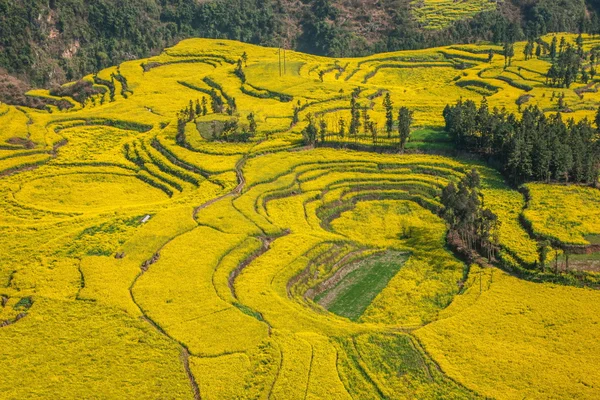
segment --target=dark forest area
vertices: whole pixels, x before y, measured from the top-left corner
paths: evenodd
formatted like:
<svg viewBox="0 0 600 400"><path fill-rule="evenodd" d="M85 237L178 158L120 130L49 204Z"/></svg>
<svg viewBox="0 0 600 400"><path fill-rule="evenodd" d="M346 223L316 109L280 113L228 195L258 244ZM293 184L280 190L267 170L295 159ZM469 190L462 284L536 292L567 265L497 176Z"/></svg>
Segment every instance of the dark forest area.
<svg viewBox="0 0 600 400"><path fill-rule="evenodd" d="M217 0L202 2L179 0L34 0L27 1L0 0L0 68L13 77L0 80L13 91L21 92L30 86L51 87L127 60L150 56L182 39L191 37L224 38L268 46L281 46L314 54L338 57L367 55L372 53L487 40L500 43L508 38L512 41L536 37L547 32L600 32L600 25L596 10L600 9L600 0L509 0L499 3L496 10L483 12L469 19L459 20L443 30L429 31L419 26L411 13L411 2L407 0L362 1L330 0L305 0L301 2L286 0Z"/></svg>

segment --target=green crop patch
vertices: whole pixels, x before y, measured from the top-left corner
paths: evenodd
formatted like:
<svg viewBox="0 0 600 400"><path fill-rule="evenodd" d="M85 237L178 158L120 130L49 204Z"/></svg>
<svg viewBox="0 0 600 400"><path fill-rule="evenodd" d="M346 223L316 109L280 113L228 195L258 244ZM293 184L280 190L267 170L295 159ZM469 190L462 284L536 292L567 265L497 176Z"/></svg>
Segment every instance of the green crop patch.
<svg viewBox="0 0 600 400"><path fill-rule="evenodd" d="M536 105L549 121L559 109L571 128L595 116L600 97L596 83L572 82L571 87L548 87L543 76L552 64L549 55L524 59L525 42L515 42L512 64L506 68L501 45L475 44L388 53L359 58L336 59L221 39L190 39L148 59L127 61L82 78L83 95L67 111L49 103L48 111L0 104L0 364L7 366L0 381L0 397L21 398L358 399L599 398L600 374L590 367L600 353L597 337L600 315L598 260L600 197L598 189L571 184L529 183L520 188L508 184L502 174L474 156L457 151L457 132L442 127L462 97L461 127L476 119L479 127L469 136L487 158L504 132L520 134L509 117L500 125L491 116L515 114ZM420 22L430 10L442 12L426 26L433 30L497 5L490 1L411 1L413 14ZM457 235L477 254L468 264L454 252ZM583 34L585 60L599 41ZM28 92L31 98L51 98L48 89ZM589 130L569 128L569 141ZM55 93L68 95L78 88L67 85ZM581 162L575 152L563 162ZM577 36L564 34L566 43L576 42ZM562 160L548 151L550 164ZM488 143L489 131L500 133ZM523 146L538 149L526 139ZM551 44L551 34L540 39Z"/></svg>
<svg viewBox="0 0 600 400"><path fill-rule="evenodd" d="M338 282L330 288L315 298L316 302L333 313L346 317L354 321L359 318L379 293L397 273L409 257L407 253L390 251L375 255L345 267L350 271Z"/></svg>

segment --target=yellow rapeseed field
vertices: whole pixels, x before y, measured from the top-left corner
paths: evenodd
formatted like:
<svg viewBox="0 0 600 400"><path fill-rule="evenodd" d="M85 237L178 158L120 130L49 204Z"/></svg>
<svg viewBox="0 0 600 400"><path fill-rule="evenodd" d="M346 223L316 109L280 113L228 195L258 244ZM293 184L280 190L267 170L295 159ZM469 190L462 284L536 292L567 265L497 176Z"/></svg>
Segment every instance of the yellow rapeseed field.
<svg viewBox="0 0 600 400"><path fill-rule="evenodd" d="M287 51L285 66L279 64L279 50L224 40L190 39L148 59L129 61L84 78L107 90L80 104L67 96L71 109L34 110L0 104L0 362L7 367L0 378L0 392L8 398L109 398L296 399L583 398L600 397L600 376L592 370L600 352L595 342L598 294L590 289L529 282L493 269L465 265L446 244L447 227L440 216L442 189L476 167L482 176L482 202L499 217L498 239L503 253L530 269L538 260L538 243L524 226L558 244L595 244L600 233L597 189L527 184L528 197L506 183L499 173L474 161L427 153L450 146L441 129L443 107L463 97L479 101L485 93L490 106L517 110L516 100L527 92L507 82L506 77L532 85L530 102L551 113L557 110L551 92L564 93L576 119L592 117L599 93L586 93L583 99L566 89L548 89L543 83L548 59L523 60L521 43L516 43L514 64L504 71L502 56L487 62L488 44L459 46L373 55L365 58L331 59ZM395 106L414 109L416 135L407 154L355 151L347 147L370 146L373 138L361 131L355 139L338 135L341 121L348 127L351 93L378 126L379 143L395 147L397 139L385 137L383 96L388 91ZM342 148L305 148L300 134L310 116L324 122L328 137ZM257 131L245 141L229 142L212 138L212 127L236 120L242 132L254 117ZM440 19L427 28L438 29L459 16L450 1L422 1L414 13L441 10ZM178 126L178 112L207 100L207 111ZM472 13L493 7L495 3L473 1L460 12ZM212 95L230 103L229 113L213 113ZM245 52L244 81L234 72L238 61ZM50 99L49 91L33 90L30 96ZM587 49L596 43L584 36Z"/></svg>

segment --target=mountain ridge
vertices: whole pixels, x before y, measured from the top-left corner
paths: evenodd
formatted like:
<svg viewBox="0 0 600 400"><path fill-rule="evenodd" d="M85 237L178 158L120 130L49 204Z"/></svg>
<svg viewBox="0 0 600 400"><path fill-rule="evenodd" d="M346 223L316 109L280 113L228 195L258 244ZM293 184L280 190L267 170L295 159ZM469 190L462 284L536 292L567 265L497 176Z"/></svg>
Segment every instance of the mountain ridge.
<svg viewBox="0 0 600 400"><path fill-rule="evenodd" d="M596 10L600 7L597 0L564 0L557 2L546 0L508 0L497 2L495 7L477 1L449 2L445 7L453 7L458 16L445 17L438 30L427 25L428 14L443 14L444 9L434 9L435 13L429 12L427 0L250 0L246 1L222 0L187 2L180 0L128 0L117 2L113 0L44 0L22 1L0 0L0 101L15 104L29 104L23 94L32 87L54 87L124 61L153 55L185 38L198 37L232 39L259 45L280 46L313 54L339 57L360 56L390 51L424 48L459 43L470 43L483 40L499 43L508 35L516 39L535 37L548 32L600 32ZM425 13L420 20L416 12Z"/></svg>

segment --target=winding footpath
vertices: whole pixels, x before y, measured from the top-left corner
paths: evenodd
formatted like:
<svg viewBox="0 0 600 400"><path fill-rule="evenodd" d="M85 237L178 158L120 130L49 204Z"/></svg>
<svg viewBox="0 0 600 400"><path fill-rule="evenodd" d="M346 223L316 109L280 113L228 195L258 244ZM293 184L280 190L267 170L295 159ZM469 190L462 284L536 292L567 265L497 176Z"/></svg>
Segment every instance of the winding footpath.
<svg viewBox="0 0 600 400"><path fill-rule="evenodd" d="M183 235L190 232L198 226L196 226L172 238L161 246L151 259L144 262L140 266L140 271L132 282L129 288L130 297L142 316L141 318L149 324L158 332L165 337L179 345L180 349L180 357L185 371L191 386L195 400L201 400L201 393L199 384L190 368L189 361L191 354L186 344L178 340L169 334L150 317L149 317L136 299L134 293L134 289L136 284L139 280L151 267L155 263L159 260L161 250L174 240ZM242 170L248 157L246 155L236 164L235 169L238 181L238 185L231 191L223 195L210 200L195 208L193 212L193 218L195 221L199 211L225 198L238 196L244 189L246 182ZM268 244L265 244L265 252L268 248Z"/></svg>

